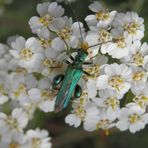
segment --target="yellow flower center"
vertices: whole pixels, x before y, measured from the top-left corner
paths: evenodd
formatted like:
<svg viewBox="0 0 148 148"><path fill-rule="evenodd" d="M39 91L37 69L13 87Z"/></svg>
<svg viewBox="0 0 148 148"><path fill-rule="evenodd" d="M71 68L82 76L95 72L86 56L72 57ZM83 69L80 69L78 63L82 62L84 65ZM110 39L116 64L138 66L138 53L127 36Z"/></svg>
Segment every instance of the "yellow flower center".
<svg viewBox="0 0 148 148"><path fill-rule="evenodd" d="M26 93L26 86L24 84L20 84L17 89L14 93L14 94L15 97L19 97L22 93Z"/></svg>
<svg viewBox="0 0 148 148"><path fill-rule="evenodd" d="M148 105L148 97L143 95L139 95L141 96L136 96L133 100L134 102L138 104L141 108L145 108L146 105Z"/></svg>
<svg viewBox="0 0 148 148"><path fill-rule="evenodd" d="M103 119L99 121L96 125L96 130L99 130L101 128L102 129L106 129L106 126L109 124L109 120L107 119Z"/></svg>
<svg viewBox="0 0 148 148"><path fill-rule="evenodd" d="M134 55L133 55L132 59L133 57L133 62L139 66L142 66L144 62L144 58L140 52L138 52Z"/></svg>
<svg viewBox="0 0 148 148"><path fill-rule="evenodd" d="M63 65L63 63L53 60L46 59L43 61L43 65L46 67L51 68L61 68Z"/></svg>
<svg viewBox="0 0 148 148"><path fill-rule="evenodd" d="M26 61L30 60L32 58L33 54L29 48L25 48L23 49L22 49L20 54L22 59Z"/></svg>
<svg viewBox="0 0 148 148"><path fill-rule="evenodd" d="M47 90L43 90L41 96L42 96L42 100L45 100L43 101L48 100L53 100L57 93L57 90L51 90L53 91Z"/></svg>
<svg viewBox="0 0 148 148"><path fill-rule="evenodd" d="M90 74L90 76L84 75L83 78L87 80L90 79L96 80L100 73L100 68L98 64L95 64L91 66L91 67L83 69L86 71L86 72Z"/></svg>
<svg viewBox="0 0 148 148"><path fill-rule="evenodd" d="M5 121L7 125L10 125L8 126L12 129L18 130L16 131L21 131L21 130L18 126L17 120L13 118L10 116L9 115Z"/></svg>
<svg viewBox="0 0 148 148"><path fill-rule="evenodd" d="M134 81L138 81L142 80L142 79L144 76L144 72L140 71L138 72L136 72L134 73L132 78Z"/></svg>
<svg viewBox="0 0 148 148"><path fill-rule="evenodd" d="M113 97L109 98L105 101L105 103L106 105L111 106L114 111L118 106L119 108L119 100L117 98Z"/></svg>
<svg viewBox="0 0 148 148"><path fill-rule="evenodd" d="M42 141L41 140L40 138L33 138L32 140L32 144L31 148L40 148L41 146Z"/></svg>
<svg viewBox="0 0 148 148"><path fill-rule="evenodd" d="M19 67L17 68L16 68L15 72L19 74L19 73L26 74L27 74L27 70L25 68Z"/></svg>
<svg viewBox="0 0 148 148"><path fill-rule="evenodd" d="M81 97L80 96L79 101L76 107L73 112L83 121L84 121L86 114L85 108L84 107L87 101L87 99L85 97L88 95L86 91L83 91Z"/></svg>
<svg viewBox="0 0 148 148"><path fill-rule="evenodd" d="M84 106L78 105L76 109L75 108L74 112L80 119L81 117L82 122L84 120L86 113L85 108L84 110Z"/></svg>
<svg viewBox="0 0 148 148"><path fill-rule="evenodd" d="M99 22L100 20L104 21L108 20L110 16L110 14L108 10L106 10L102 11L104 10L97 12L96 14L96 18Z"/></svg>
<svg viewBox="0 0 148 148"><path fill-rule="evenodd" d="M47 39L47 40L42 38L41 40L40 38L40 42L43 48L46 48L51 45L52 41L51 39Z"/></svg>
<svg viewBox="0 0 148 148"><path fill-rule="evenodd" d="M48 14L44 16L39 18L39 22L42 24L43 24L44 27L48 27L50 23L51 24L53 21L53 17Z"/></svg>
<svg viewBox="0 0 148 148"><path fill-rule="evenodd" d="M132 124L136 123L140 118L140 116L136 113L134 114L129 116L129 122Z"/></svg>
<svg viewBox="0 0 148 148"><path fill-rule="evenodd" d="M128 32L129 34L134 35L135 35L138 28L138 24L134 23L136 22L132 22L128 24L127 23L124 27L124 30Z"/></svg>
<svg viewBox="0 0 148 148"><path fill-rule="evenodd" d="M9 143L9 148L21 148L20 144L16 143L11 143L10 145Z"/></svg>
<svg viewBox="0 0 148 148"><path fill-rule="evenodd" d="M70 38L71 32L70 28L66 26L58 32L59 37L60 37L65 40Z"/></svg>
<svg viewBox="0 0 148 148"><path fill-rule="evenodd" d="M86 104L88 100L85 98L88 96L88 92L84 90L83 90L80 98L79 99L79 104L81 105L85 105Z"/></svg>
<svg viewBox="0 0 148 148"><path fill-rule="evenodd" d="M114 76L109 80L109 84L118 91L120 91L120 89L122 85L124 82L121 76Z"/></svg>
<svg viewBox="0 0 148 148"><path fill-rule="evenodd" d="M111 36L109 32L104 29L100 29L102 30L99 32L100 39L99 37L99 42L101 43L106 42L110 40L111 40Z"/></svg>
<svg viewBox="0 0 148 148"><path fill-rule="evenodd" d="M125 38L123 36L119 36L121 37L115 38L114 37L113 42L116 43L119 48L125 48L126 46Z"/></svg>

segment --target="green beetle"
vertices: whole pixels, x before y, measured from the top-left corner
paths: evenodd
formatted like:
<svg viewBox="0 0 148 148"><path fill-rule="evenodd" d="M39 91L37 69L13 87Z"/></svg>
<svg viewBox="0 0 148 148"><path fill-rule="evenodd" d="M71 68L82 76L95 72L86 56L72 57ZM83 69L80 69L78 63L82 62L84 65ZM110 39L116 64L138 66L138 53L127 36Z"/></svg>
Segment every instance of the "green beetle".
<svg viewBox="0 0 148 148"><path fill-rule="evenodd" d="M74 92L74 96L77 98L79 98L81 96L82 92L82 90L80 86L78 85L77 84L81 77L84 72L82 66L84 64L85 60L88 55L88 54L85 50L81 49L80 48L77 52L77 54L74 59L73 57L70 58L74 61L71 63L67 63L69 64L66 70L65 75L66 76L60 75L56 76L53 81L53 88L60 84L62 82L61 86L60 87L59 91L56 98L55 107L55 111L59 111L66 107L68 104Z"/></svg>

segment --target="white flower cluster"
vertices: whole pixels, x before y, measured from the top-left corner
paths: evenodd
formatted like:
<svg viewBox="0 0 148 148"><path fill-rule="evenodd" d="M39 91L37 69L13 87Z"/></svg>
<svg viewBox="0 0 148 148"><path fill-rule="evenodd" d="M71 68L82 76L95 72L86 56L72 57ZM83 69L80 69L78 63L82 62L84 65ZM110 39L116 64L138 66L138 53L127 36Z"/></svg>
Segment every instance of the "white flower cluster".
<svg viewBox="0 0 148 148"><path fill-rule="evenodd" d="M0 133L1 139L0 143L0 147L7 148L30 148L37 147L50 148L51 146L50 139L48 136L48 132L45 130L35 129L37 130L28 130L25 134L23 130L26 126L28 122L28 117L27 112L23 111L23 109L21 108L15 108L12 112L11 116L10 114L9 116L3 113L0 113Z"/></svg>
<svg viewBox="0 0 148 148"><path fill-rule="evenodd" d="M49 2L42 3L37 5L38 16L34 16L29 20L29 24L32 31L38 37L31 37L26 40L24 37L20 36L9 39L9 46L0 43L0 102L1 106L8 102L13 110L10 116L0 112L0 134L1 140L0 147L7 147L5 145L13 146L30 147L34 145L38 145L45 148L50 148L51 144L49 140L47 131L37 129L23 132L28 123L34 116L35 109L39 109L45 113L54 111L54 107L57 94L59 90L53 88L53 80L57 75L65 73L67 65L64 61L69 59L69 55L75 56L79 48L86 46L88 54L86 61L93 63L82 67L89 75L83 75L78 83L82 88L82 97L72 100L72 110L70 114L65 117L65 122L71 126L78 127L82 123L85 130L90 131L94 131L100 129L107 131L115 127L122 131L128 130L133 133L144 128L148 121L147 104L148 106L148 44L140 41L144 35L144 20L140 17L135 12L119 13L115 11L110 11L102 6L103 5L95 0L89 7L93 14L87 16L85 20L90 30L86 31L82 22L73 22L71 18L64 16L64 8L56 2L49 3Z"/></svg>

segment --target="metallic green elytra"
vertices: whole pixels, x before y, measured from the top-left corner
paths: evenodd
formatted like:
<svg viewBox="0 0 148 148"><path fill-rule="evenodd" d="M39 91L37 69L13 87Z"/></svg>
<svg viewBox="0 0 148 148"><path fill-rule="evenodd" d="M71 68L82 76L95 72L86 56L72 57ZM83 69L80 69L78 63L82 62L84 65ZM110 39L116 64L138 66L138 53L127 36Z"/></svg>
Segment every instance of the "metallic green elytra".
<svg viewBox="0 0 148 148"><path fill-rule="evenodd" d="M78 85L76 85L74 95L77 99L78 98L82 95L82 88Z"/></svg>
<svg viewBox="0 0 148 148"><path fill-rule="evenodd" d="M72 63L68 65L68 66L66 70L64 78L61 85L58 93L56 99L55 106L55 110L56 112L60 111L67 106L75 89L75 88L83 73L83 71L82 66L88 54L87 52L82 49L79 49L77 52L77 54L74 59Z"/></svg>

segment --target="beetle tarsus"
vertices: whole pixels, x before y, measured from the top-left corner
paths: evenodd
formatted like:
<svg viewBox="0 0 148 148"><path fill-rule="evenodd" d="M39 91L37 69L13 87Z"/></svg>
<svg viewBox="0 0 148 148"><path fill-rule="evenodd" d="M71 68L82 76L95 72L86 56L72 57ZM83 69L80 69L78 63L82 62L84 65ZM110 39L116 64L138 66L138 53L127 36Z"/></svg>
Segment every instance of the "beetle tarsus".
<svg viewBox="0 0 148 148"><path fill-rule="evenodd" d="M70 64L72 64L67 60L64 62L69 65Z"/></svg>
<svg viewBox="0 0 148 148"><path fill-rule="evenodd" d="M83 71L85 75L86 73L87 76L91 76L91 74L87 73L89 72Z"/></svg>

